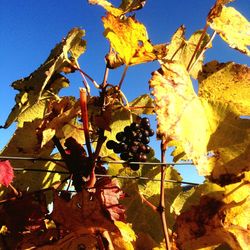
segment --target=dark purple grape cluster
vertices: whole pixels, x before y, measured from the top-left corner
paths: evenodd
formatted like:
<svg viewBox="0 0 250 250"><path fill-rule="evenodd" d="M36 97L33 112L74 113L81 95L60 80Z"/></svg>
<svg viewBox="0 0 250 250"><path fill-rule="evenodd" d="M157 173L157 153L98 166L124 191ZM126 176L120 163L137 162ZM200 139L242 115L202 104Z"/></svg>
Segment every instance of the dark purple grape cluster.
<svg viewBox="0 0 250 250"><path fill-rule="evenodd" d="M108 149L112 149L115 153L120 154L120 158L125 161L132 162L145 162L147 159L147 155L150 151L150 147L147 145L150 141L150 137L154 135L154 130L150 126L150 122L148 118L145 117L140 119L138 122L133 122L130 126L126 126L123 131L117 133L116 138L117 142L113 140L109 140L106 144ZM130 168L136 172L139 168L139 164L129 164Z"/></svg>

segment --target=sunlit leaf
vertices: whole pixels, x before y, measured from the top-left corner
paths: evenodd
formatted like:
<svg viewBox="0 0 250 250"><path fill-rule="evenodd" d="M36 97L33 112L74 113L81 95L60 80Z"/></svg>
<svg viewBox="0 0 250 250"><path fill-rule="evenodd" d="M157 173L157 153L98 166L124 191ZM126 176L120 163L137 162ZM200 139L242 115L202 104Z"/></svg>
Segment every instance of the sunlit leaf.
<svg viewBox="0 0 250 250"><path fill-rule="evenodd" d="M169 145L178 147L173 153L176 159L191 159L197 166L199 174L208 176L212 173L212 179L223 182L224 183L230 183L230 179L226 182L221 180L231 174L231 178L237 177L243 171L249 170L249 159L248 155L249 135L249 120L239 118L232 107L228 102L215 101L211 101L218 98L209 98L209 101L196 95L193 89L192 84L183 66L174 62L170 62L163 65L162 70L154 72L153 76L150 82L156 102L156 111L158 122L158 133L166 142L174 140L174 144Z"/></svg>
<svg viewBox="0 0 250 250"><path fill-rule="evenodd" d="M152 238L158 245L163 240L163 236L161 228L161 222L160 218L157 214L157 212L152 210L148 205L143 202L141 195L155 206L157 207L159 204L160 190L160 181L138 181L131 181L124 182L123 190L128 194L122 202L126 208L127 219L129 223L132 223L133 228L136 234L142 233L149 234ZM174 214L170 213L170 208L171 204L177 195L181 190L180 185L175 183L165 183L165 192L166 212L168 224L169 228L171 229L174 223ZM160 179L159 167L150 168L144 165L145 170L142 170L144 176L155 179ZM180 181L181 179L177 171L170 167L166 170L166 180L175 180Z"/></svg>
<svg viewBox="0 0 250 250"><path fill-rule="evenodd" d="M177 235L178 233L177 242L180 247L186 249L201 249L218 245L223 243L229 245L233 249L247 249L250 242L249 231L249 226L250 220L248 215L250 211L249 200L249 191L250 187L249 182L249 176L239 182L234 184L228 185L223 188L217 185L209 183L203 185L199 187L192 193L190 197L194 196L191 201L188 197L189 207L178 216L176 223Z"/></svg>
<svg viewBox="0 0 250 250"><path fill-rule="evenodd" d="M160 58L165 55L165 50L163 49L167 46L163 45L153 46L150 42L148 38L147 31L144 25L136 20L134 17L127 17L122 18L116 17L108 13L105 17L102 18L104 25L105 30L104 35L110 42L112 47L119 55L122 61L127 65L149 62Z"/></svg>
<svg viewBox="0 0 250 250"><path fill-rule="evenodd" d="M68 54L69 54L76 60L79 56L85 49L85 41L82 40L82 36L84 36L84 31L78 28L74 28L68 33L67 37L52 50L48 58L40 67L27 77L16 81L12 83L12 87L20 92L16 96L16 104L9 115L5 123L4 127L6 128L10 126L25 110L28 114L33 116L26 118L27 115L24 115L25 119L32 120L41 117L41 114L44 109L45 102L41 102L40 105L36 103L49 97L54 100L60 88L68 86L69 85L64 83L68 81L60 75L59 78L63 78L58 82L57 77L60 70L64 63L69 61ZM33 108L29 113L27 109ZM25 120L21 120L21 126L24 121ZM52 78L56 76L56 79ZM37 114L35 114L37 109ZM32 106L37 105L36 107Z"/></svg>
<svg viewBox="0 0 250 250"><path fill-rule="evenodd" d="M218 63L217 61L213 61L203 66L202 72L200 72L198 80L199 80L199 91L198 95L206 98L210 100L215 100L227 103L229 103L237 110L239 115L250 115L250 68L245 65L242 65L231 62L229 63Z"/></svg>
<svg viewBox="0 0 250 250"><path fill-rule="evenodd" d="M242 14L232 7L227 7L223 6L220 14L218 17L214 17L209 23L210 27L216 31L221 37L224 41L228 43L229 46L242 52L250 56L250 52L249 48L250 44L250 37L249 33L250 25L249 21L245 18Z"/></svg>
<svg viewBox="0 0 250 250"><path fill-rule="evenodd" d="M129 103L129 105L131 112L137 114L137 115L146 114L153 114L154 112L154 104L153 99L147 94L145 94L138 97Z"/></svg>
<svg viewBox="0 0 250 250"><path fill-rule="evenodd" d="M199 99L194 91L189 75L183 65L177 62L169 62L164 64L160 70L154 72L149 84L153 90L152 94L153 94L155 98L157 119L158 121L158 136L162 138L167 142L172 140L176 140L180 142L188 158L192 159L194 163L206 170L207 162L206 153L207 155L207 145L209 138L209 125L207 121L207 117L200 99ZM199 133L197 133L197 128L199 128Z"/></svg>
<svg viewBox="0 0 250 250"><path fill-rule="evenodd" d="M55 173L46 172L46 170L61 171L66 171L64 165L58 164L52 162L40 161L35 162L26 160L11 160L11 165L15 168L21 168L20 171L16 171L14 180L13 185L17 188L22 191L31 191L39 190L43 188L47 188L51 186L58 181L67 176ZM9 156L32 157L50 157L52 151L55 145L51 142L47 143L44 147L41 148L41 134L37 133L37 130L42 121L36 120L35 122L29 123L24 123L23 127L16 130L14 135L4 149L2 150L1 155ZM33 171L28 171L22 170L22 168L26 169L35 170ZM3 195L2 188L0 194Z"/></svg>
<svg viewBox="0 0 250 250"><path fill-rule="evenodd" d="M190 40L186 40L185 35L185 28L184 26L180 26L173 36L170 43L167 47L167 53L166 55L161 61L163 64L169 60L173 60L177 61L182 64L187 68L188 67L193 56L194 52L196 52L194 59L195 61L200 55L201 51L203 51L209 40L209 35L207 34L203 35L203 30L199 30L193 33L189 39ZM199 59L196 63L196 64L192 69L190 73L195 79L197 78L198 74L198 73L202 68L203 61L204 57L204 55L199 58ZM199 42L200 44L198 51L195 50L197 46ZM202 36L203 36L202 40L201 42L199 41L201 37Z"/></svg>
<svg viewBox="0 0 250 250"><path fill-rule="evenodd" d="M129 224L127 224L121 221L115 221L115 225L117 226L121 233L121 236L123 237L113 237L113 244L117 246L117 248L116 249L132 250L134 249L133 242L137 241L136 240L136 236L135 233L131 227L131 225Z"/></svg>

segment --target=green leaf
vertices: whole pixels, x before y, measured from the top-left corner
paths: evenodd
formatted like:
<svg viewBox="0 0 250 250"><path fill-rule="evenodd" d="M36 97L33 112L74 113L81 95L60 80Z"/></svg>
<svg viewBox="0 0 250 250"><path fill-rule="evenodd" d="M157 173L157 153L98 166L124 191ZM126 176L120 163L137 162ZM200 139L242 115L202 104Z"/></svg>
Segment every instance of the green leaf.
<svg viewBox="0 0 250 250"><path fill-rule="evenodd" d="M69 53L76 61L78 57L85 49L85 42L81 39L84 34L84 31L78 28L74 28L68 33L67 37L52 50L47 60L36 70L29 76L20 80L18 80L12 83L12 87L20 92L20 93L16 95L16 104L9 115L5 123L4 128L9 127L12 123L18 119L19 115L31 108L35 105L40 101L48 98L48 93L52 93L52 97L54 100L56 96L61 87L69 86L64 83L68 81L58 74L66 63L70 61L68 57ZM37 113L39 118L41 112L41 108L39 104L38 106L33 108L34 109L39 108ZM35 116L27 119L30 121L38 118ZM19 125L22 125L23 120ZM32 115L35 113L31 111Z"/></svg>

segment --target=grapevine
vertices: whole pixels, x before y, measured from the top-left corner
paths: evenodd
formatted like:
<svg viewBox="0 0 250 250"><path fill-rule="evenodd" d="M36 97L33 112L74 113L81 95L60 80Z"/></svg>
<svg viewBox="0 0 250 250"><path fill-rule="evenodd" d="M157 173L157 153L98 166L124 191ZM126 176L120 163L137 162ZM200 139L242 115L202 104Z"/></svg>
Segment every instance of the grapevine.
<svg viewBox="0 0 250 250"><path fill-rule="evenodd" d="M108 1L88 0L88 4L101 6L107 12L103 18L104 36L108 41L110 48L105 57L103 81L99 83L77 62L86 49L85 31L76 27L52 50L47 60L29 76L13 82L12 87L19 92L15 99L16 103L1 129L7 129L16 122L16 129L9 143L0 152L0 249L177 249L248 249L250 242L249 234L250 222L249 218L250 204L249 187L250 175L250 124L249 119L250 101L250 67L232 62L205 62L205 57L211 49L214 38L219 35L231 48L249 56L249 21L230 4L230 0L217 0L208 13L205 26L186 39L184 26L179 27L167 43L153 44L148 36L146 27L135 17L138 10L143 11L146 1L122 1L118 8ZM149 91L131 101L123 90L130 67L155 61L160 65L148 76ZM182 179L175 166L180 165L187 167L192 164L205 180L202 184L188 182ZM79 74L83 81L83 85L75 97L59 95L61 89L69 86L68 74ZM115 83L110 83L110 72L123 67L119 80ZM160 140L161 157L157 160L151 141ZM166 155L170 149L173 162L168 162ZM152 122L154 118L157 122L157 130L153 129ZM193 82L198 81L199 89L195 91Z"/></svg>

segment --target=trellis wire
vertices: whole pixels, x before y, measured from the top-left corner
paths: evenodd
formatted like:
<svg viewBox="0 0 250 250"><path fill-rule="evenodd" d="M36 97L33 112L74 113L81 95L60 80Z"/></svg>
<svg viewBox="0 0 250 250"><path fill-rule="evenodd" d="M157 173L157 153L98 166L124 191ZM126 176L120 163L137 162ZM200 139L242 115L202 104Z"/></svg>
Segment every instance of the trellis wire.
<svg viewBox="0 0 250 250"><path fill-rule="evenodd" d="M129 179L140 180L157 181L161 181L160 179L148 178L149 177L139 176L134 176L116 175L115 175L97 174L96 173L96 177L108 177L112 178ZM55 173L64 174L70 174L70 172L64 171L45 170L41 169L36 169L18 168L13 168L15 172L16 171L22 171L39 172ZM169 180L165 180L165 182L180 184L194 185L200 185L197 183L183 181Z"/></svg>
<svg viewBox="0 0 250 250"><path fill-rule="evenodd" d="M0 156L0 160L21 160L42 161L50 161L54 162L58 161L60 162L64 162L64 160L62 159L45 158L41 157L28 157L8 156ZM151 181L161 181L160 179L150 178L142 176L134 176L116 175L96 174L96 177L106 177L122 179L146 180ZM159 166L163 165L167 166L176 165L193 165L193 163L191 162L177 163L171 162L167 163L155 162L129 162L129 164L152 165L151 166L159 165ZM14 171L20 171L39 172L54 173L54 174L58 173L59 174L70 174L70 172L66 171L59 171L43 169L18 168L13 168ZM191 185L195 186L200 184L196 183L183 181L169 180L165 180L165 182L170 183L182 184ZM124 161L100 161L101 163L106 164L128 164L128 162Z"/></svg>
<svg viewBox="0 0 250 250"><path fill-rule="evenodd" d="M177 162L179 163L171 162L164 163L158 162L137 162L133 161L129 162L125 161L105 161L101 160L97 162L99 162L105 164L131 164L150 165L160 165L158 166L164 165L168 166L173 165L195 165L191 162ZM39 157L28 157L10 156L0 156L0 160L24 160L39 161L43 161L60 162L64 162L64 160L62 159L58 159Z"/></svg>

